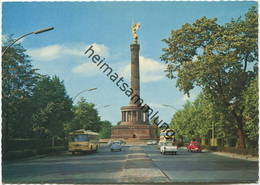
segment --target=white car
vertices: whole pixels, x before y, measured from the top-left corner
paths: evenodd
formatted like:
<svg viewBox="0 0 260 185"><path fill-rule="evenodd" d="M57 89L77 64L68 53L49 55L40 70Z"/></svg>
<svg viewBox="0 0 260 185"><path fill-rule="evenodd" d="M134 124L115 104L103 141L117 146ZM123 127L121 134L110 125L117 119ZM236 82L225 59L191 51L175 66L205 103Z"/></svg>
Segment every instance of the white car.
<svg viewBox="0 0 260 185"><path fill-rule="evenodd" d="M158 148L159 149L160 149L163 143L164 142L158 142L158 146L157 144Z"/></svg>
<svg viewBox="0 0 260 185"><path fill-rule="evenodd" d="M160 150L161 154L171 153L172 154L176 155L178 150L178 147L172 144L174 143L171 142L166 142L162 143L162 145L160 146Z"/></svg>
<svg viewBox="0 0 260 185"><path fill-rule="evenodd" d="M157 141L155 140L151 140L147 142L147 145L156 145L157 143Z"/></svg>
<svg viewBox="0 0 260 185"><path fill-rule="evenodd" d="M111 143L110 150L113 151L121 151L122 149L121 141L114 141Z"/></svg>

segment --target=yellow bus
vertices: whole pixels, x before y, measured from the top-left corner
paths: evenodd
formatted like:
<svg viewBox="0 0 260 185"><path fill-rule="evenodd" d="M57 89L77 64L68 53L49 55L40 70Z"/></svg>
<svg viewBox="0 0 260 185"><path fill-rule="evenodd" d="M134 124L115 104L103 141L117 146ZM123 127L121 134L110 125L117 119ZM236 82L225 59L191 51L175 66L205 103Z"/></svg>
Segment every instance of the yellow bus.
<svg viewBox="0 0 260 185"><path fill-rule="evenodd" d="M87 130L81 129L69 133L69 139L68 148L69 152L72 152L72 154L75 154L75 152L84 152L93 151L97 151L99 147L99 135L98 133Z"/></svg>

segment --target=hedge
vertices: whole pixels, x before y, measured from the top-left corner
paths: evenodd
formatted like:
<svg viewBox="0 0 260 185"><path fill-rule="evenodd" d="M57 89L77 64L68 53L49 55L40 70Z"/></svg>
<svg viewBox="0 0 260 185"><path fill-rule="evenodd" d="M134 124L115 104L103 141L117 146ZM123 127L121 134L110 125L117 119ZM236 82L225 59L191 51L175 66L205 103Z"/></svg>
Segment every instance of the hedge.
<svg viewBox="0 0 260 185"><path fill-rule="evenodd" d="M248 148L244 149L232 147L218 147L218 151L223 152L227 152L239 154L246 155L258 156L258 148Z"/></svg>
<svg viewBox="0 0 260 185"><path fill-rule="evenodd" d="M43 148L37 149L39 150L33 149L18 150L14 151L8 151L6 156L6 160L10 160L19 159L25 158L37 155L47 154L56 152L66 150L67 148L63 146L56 146L58 147L50 148L52 147Z"/></svg>
<svg viewBox="0 0 260 185"><path fill-rule="evenodd" d="M30 150L34 150L32 149L38 150L38 149L50 147L52 144L52 140L50 139L39 139L25 138L27 139L21 138L15 138L17 139L12 139L8 140L7 149L9 151L13 151ZM55 146L64 146L67 144L62 140L55 140Z"/></svg>

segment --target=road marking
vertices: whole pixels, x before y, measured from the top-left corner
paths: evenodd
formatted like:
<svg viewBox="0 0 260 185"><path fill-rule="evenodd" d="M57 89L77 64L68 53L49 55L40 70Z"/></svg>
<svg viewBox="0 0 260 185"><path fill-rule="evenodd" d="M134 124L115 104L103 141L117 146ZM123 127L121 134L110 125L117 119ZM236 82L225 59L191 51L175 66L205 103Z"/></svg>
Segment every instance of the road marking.
<svg viewBox="0 0 260 185"><path fill-rule="evenodd" d="M141 151L145 151L140 147L130 147L129 150L131 152L135 152L133 153L127 154L127 157L126 162L122 171L120 175L120 182L137 183L135 182L142 183L161 183L170 182L168 176L167 176L156 166L148 155L144 152L139 152Z"/></svg>

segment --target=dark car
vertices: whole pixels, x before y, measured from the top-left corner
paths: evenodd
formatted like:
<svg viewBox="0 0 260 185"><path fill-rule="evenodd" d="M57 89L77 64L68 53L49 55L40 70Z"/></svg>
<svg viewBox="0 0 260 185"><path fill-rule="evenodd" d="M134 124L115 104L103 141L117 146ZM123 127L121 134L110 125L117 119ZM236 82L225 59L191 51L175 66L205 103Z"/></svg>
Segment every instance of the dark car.
<svg viewBox="0 0 260 185"><path fill-rule="evenodd" d="M196 151L197 152L201 152L201 147L199 142L195 141L191 141L189 145L187 146L187 150L190 152Z"/></svg>

